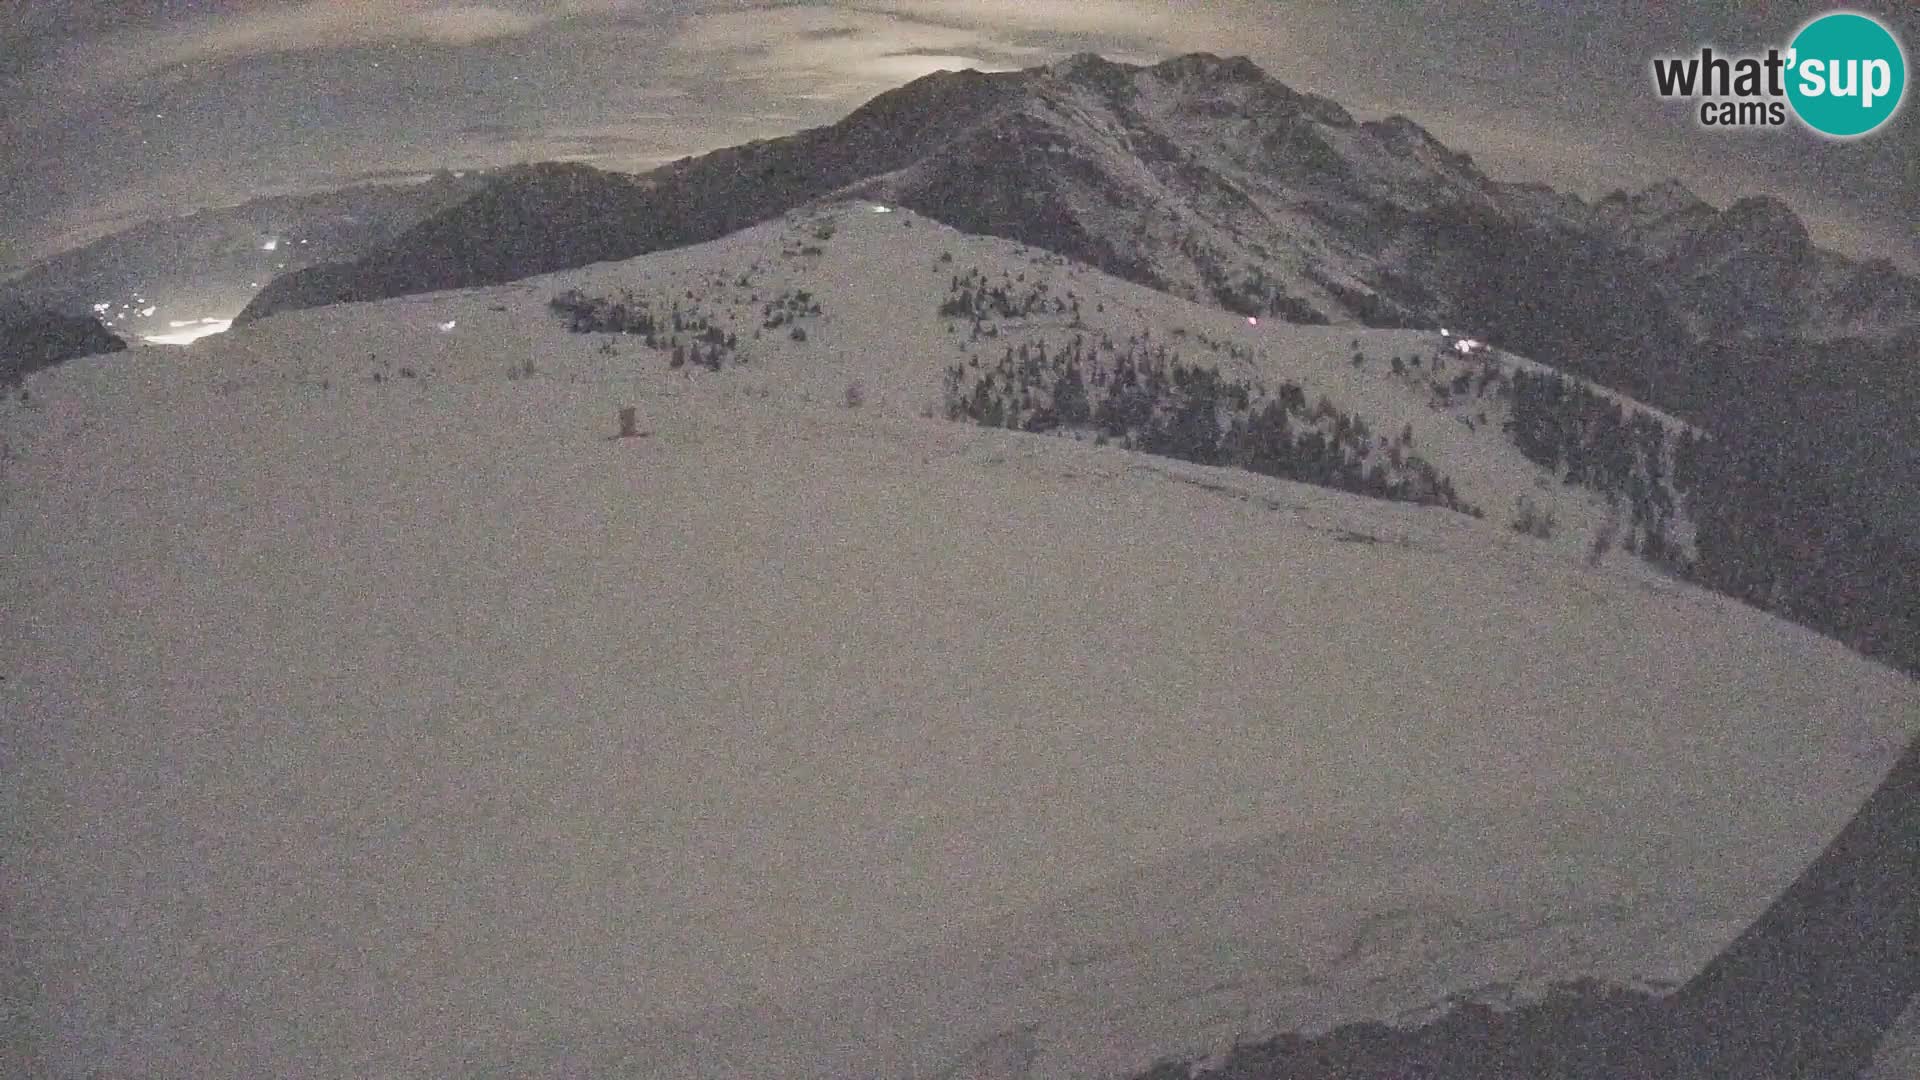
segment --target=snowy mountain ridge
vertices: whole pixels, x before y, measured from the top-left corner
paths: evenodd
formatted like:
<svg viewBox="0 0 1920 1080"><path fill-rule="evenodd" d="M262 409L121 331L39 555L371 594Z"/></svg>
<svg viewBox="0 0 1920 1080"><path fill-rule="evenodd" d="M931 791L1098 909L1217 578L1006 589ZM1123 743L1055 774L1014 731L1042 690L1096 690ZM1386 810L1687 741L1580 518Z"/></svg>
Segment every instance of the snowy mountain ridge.
<svg viewBox="0 0 1920 1080"><path fill-rule="evenodd" d="M1774 332L1774 325L1737 328L1713 299L1694 296L1700 261L1679 251L1715 231L1752 261L1792 256L1779 281L1740 297L1775 310L1780 328L1809 337L1907 332L1920 322L1920 281L1802 245L1776 251L1748 205L1775 208L1806 238L1791 212L1769 200L1747 200L1718 212L1675 182L1589 204L1523 184L1497 183L1405 116L1360 122L1334 102L1287 88L1246 59L1194 54L1141 68L1080 53L1065 61L1012 73L936 73L880 96L839 123L667 165L631 184L581 167L513 179L348 270L320 269L277 283L251 306L248 320L276 309L496 281L712 238L835 192L898 202L961 228L1035 244L1187 298L1308 321L1412 326L1466 320L1510 300L1462 292L1440 273L1456 223L1493 220L1501 228L1475 238L1494 255L1526 245L1604 247L1602 274L1625 283L1640 274L1655 280L1658 307L1671 307L1692 332ZM516 241L515 204L539 211L560 236ZM558 225L594 205L598 233ZM1821 320L1844 299L1844 323ZM1867 279L1881 283L1863 298L1854 286Z"/></svg>
<svg viewBox="0 0 1920 1080"><path fill-rule="evenodd" d="M1673 480L1682 440L1703 438L1698 430L1667 414L1510 354L1482 347L1462 355L1465 332L1318 327L1234 316L1115 279L1050 252L954 231L905 209L866 201L818 205L705 245L523 281L522 288L547 295L545 336L569 352L594 341L596 367L689 381L753 379L765 393L798 388L818 401L832 401L856 382L875 409L986 422L980 411L994 404L991 425L1140 447L1151 433L1095 414L1118 390L1096 380L1152 365L1211 370L1224 386L1210 422L1221 438L1202 452L1171 445L1161 452L1205 464L1231 464L1227 441L1292 384L1287 430L1342 444L1358 478L1286 469L1273 473L1361 490L1371 467L1408 479L1429 464L1457 497L1456 505L1505 526L1525 512L1541 539L1585 553L1603 532L1626 551L1645 549L1652 534L1678 567L1692 559L1692 522ZM1516 389L1550 382L1644 426L1650 438L1611 486L1553 460L1529 460L1515 427ZM527 315L515 311L472 313L447 333L449 341L497 328L518 341ZM1090 400L1079 418L1061 418L1055 394L1071 358ZM1191 396L1170 383L1156 405L1165 418ZM235 331L245 336L274 335L272 320ZM1235 383L1245 383L1247 401L1232 407ZM1655 497L1635 503L1629 481Z"/></svg>
<svg viewBox="0 0 1920 1080"><path fill-rule="evenodd" d="M1361 122L1332 100L1293 91L1245 59L1192 54L1145 67L1115 63L1089 53L1021 72L940 72L881 95L836 124L685 160L630 180L578 166L522 173L350 267L323 268L285 279L257 298L244 319L291 307L493 282L714 238L818 198L850 195L896 202L963 229L1035 244L1190 299L1303 321L1423 326L1481 321L1522 299L1469 287L1446 273L1463 238L1484 259L1514 259L1537 247L1532 261L1587 284L1612 283L1614 303L1647 305L1648 332L1684 341L1699 335L1786 333L1816 341L1842 335L1886 339L1920 325L1920 281L1879 264L1861 264L1811 247L1790 209L1763 197L1715 211L1675 181L1589 205L1577 197L1494 180L1404 116ZM1569 316L1586 300L1571 280L1552 300ZM532 234L519 218L537 213L548 233ZM1773 266L1773 279L1751 280L1759 265Z"/></svg>
<svg viewBox="0 0 1920 1080"><path fill-rule="evenodd" d="M1920 520L1920 459L1885 452L1920 435L1920 402L1908 373L1920 331L1920 280L1886 263L1859 263L1814 247L1788 208L1762 197L1715 210L1675 182L1591 204L1537 185L1497 182L1405 118L1359 121L1336 103L1292 90L1247 61L1199 54L1136 67L1083 54L1050 66L1006 73L936 73L879 96L835 124L689 158L635 178L575 165L538 165L497 183L365 257L278 279L251 301L242 322L283 310L499 282L706 241L824 200L859 198L906 207L962 230L1032 244L1161 291L1249 316L1336 325L1434 329L1463 325L1495 345L1648 401L1731 439L1732 474L1757 474L1752 458L1791 457L1782 472L1807 506L1830 502L1870 521L1879 540L1827 539L1845 579L1803 573L1776 550L1729 555L1725 562L1764 562L1773 581L1737 586L1751 595L1792 594L1831 631L1859 641L1895 639L1902 664L1920 664L1920 626L1885 632L1818 599L1849 590L1886 592L1872 568L1913 557L1889 549ZM1789 532L1834 532L1829 521L1795 520ZM1896 603L1864 621L1898 620ZM1745 521L1732 534L1757 536Z"/></svg>

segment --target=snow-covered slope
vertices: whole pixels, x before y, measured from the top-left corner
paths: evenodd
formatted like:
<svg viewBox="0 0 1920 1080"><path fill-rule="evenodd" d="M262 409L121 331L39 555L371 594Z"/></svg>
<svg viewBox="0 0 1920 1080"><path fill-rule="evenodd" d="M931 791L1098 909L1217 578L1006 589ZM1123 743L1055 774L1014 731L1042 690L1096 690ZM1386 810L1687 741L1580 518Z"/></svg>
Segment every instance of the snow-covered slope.
<svg viewBox="0 0 1920 1080"><path fill-rule="evenodd" d="M1256 326L990 239L965 237L909 215L837 207L688 249L496 288L284 314L179 351L140 349L35 374L2 408L0 643L10 937L6 1075L307 1075L1098 1076L1273 1030L1420 1012L1456 991L1528 990L1565 975L1679 981L1724 945L1833 834L1920 725L1914 685L1818 636L1619 559L1586 564L1584 492L1550 484L1487 423L1468 427L1382 358L1434 350L1432 334ZM1387 433L1401 426L1487 519L942 418L943 371L974 353L1072 333L1151 337L1270 384L1289 378ZM675 301L737 337L721 369L677 368L633 337L571 332L547 302L567 289ZM987 338L937 312L953 275L974 269L1074 293L1084 322L996 319ZM1569 524L1552 543L1512 533L1505 500L1525 490L1552 501ZM635 407L643 438L611 439L619 407Z"/></svg>
<svg viewBox="0 0 1920 1080"><path fill-rule="evenodd" d="M708 244L551 275L496 289L400 300L250 327L239 354L289 356L300 379L393 377L410 364L425 385L500 378L509 364L561 365L573 377L619 377L686 390L697 384L725 394L763 394L835 404L858 382L871 409L903 415L945 415L945 371L960 365L963 393L1004 359L1044 346L1057 356L1079 341L1090 367L1152 352L1275 392L1284 381L1298 384L1309 407L1324 399L1370 428L1372 461L1418 456L1454 482L1463 504L1478 507L1496 526L1510 524L1523 497L1557 522L1548 541L1578 552L1627 511L1619 503L1526 460L1503 429L1512 414L1511 376L1540 366L1495 350L1462 358L1455 333L1308 326L1249 320L1112 278L1075 262L993 237L965 235L900 208L834 202L804 210ZM566 316L547 309L547 301L569 295L648 310L662 324L656 349L626 334L568 334ZM363 338L366 310L392 311L395 323L424 339L390 346L368 339L369 363L342 370L309 361L312 336ZM689 325L677 340L691 344L695 319L732 340L719 373L698 366L669 371L668 323L677 310ZM998 291L1023 314L941 314L957 283ZM1660 474L1671 477L1672 444L1686 423L1575 379L1574 383L1658 421L1668 433ZM1691 525L1681 504L1667 525L1677 552L1691 552ZM278 363L249 378L289 378ZM1070 434L1092 441L1091 427Z"/></svg>

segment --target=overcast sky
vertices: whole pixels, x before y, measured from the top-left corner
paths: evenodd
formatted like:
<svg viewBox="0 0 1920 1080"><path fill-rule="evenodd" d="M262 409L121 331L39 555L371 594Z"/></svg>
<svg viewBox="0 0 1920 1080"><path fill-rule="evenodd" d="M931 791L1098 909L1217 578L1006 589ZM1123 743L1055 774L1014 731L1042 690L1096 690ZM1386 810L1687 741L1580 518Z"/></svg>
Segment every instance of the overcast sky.
<svg viewBox="0 0 1920 1080"><path fill-rule="evenodd" d="M1830 143L1798 127L1739 134L1702 131L1686 107L1656 100L1648 60L1710 44L1740 52L1781 45L1823 4L1660 4L1621 0L1552 5L1514 0L1331 3L1272 0L872 0L862 3L754 3L732 0L0 0L0 266L77 242L108 228L265 194L345 185L359 178L564 157L625 170L835 120L872 95L941 67L1025 67L1085 49L1137 63L1195 50L1247 55L1289 85L1334 97L1363 117L1405 112L1501 178L1539 179L1592 196L1677 176L1715 203L1766 191L1793 203L1824 243L1920 266L1920 124L1911 100L1890 126L1856 143ZM1920 21L1909 3L1852 5L1885 18L1912 51Z"/></svg>

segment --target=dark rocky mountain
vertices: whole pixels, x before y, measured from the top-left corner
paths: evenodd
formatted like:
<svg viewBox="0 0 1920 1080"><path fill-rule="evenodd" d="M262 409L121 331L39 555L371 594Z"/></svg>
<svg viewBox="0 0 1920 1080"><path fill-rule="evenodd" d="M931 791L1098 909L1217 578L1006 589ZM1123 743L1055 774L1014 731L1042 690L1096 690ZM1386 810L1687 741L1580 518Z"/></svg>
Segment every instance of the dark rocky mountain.
<svg viewBox="0 0 1920 1080"><path fill-rule="evenodd" d="M1669 180L1631 194L1618 189L1597 202L1586 215L1575 210L1574 223L1579 227L1608 229L1629 246L1656 260L1670 257L1687 238L1707 226L1718 212L1679 181Z"/></svg>
<svg viewBox="0 0 1920 1080"><path fill-rule="evenodd" d="M31 372L81 356L120 351L127 347L124 340L108 332L98 319L90 316L72 316L52 311L32 309L16 303L0 303L0 387L13 385Z"/></svg>
<svg viewBox="0 0 1920 1080"><path fill-rule="evenodd" d="M474 199L429 220L347 268L314 269L276 282L250 305L241 322L286 309L502 281L714 238L819 197L855 195L895 202L959 228L1032 243L1176 294L1241 310L1307 321L1431 325L1516 307L1574 322L1611 299L1587 292L1544 298L1512 294L1491 305L1482 287L1438 275L1465 241L1481 242L1483 263L1524 249L1538 265L1566 256L1588 268L1575 278L1643 283L1631 300L1660 307L1649 323L1660 345L1731 336L1886 340L1920 322L1920 282L1886 264L1862 264L1813 247L1801 222L1777 199L1750 198L1718 211L1675 182L1591 203L1538 186L1496 182L1404 116L1361 123L1335 102L1289 89L1246 59L1194 54L1139 68L1083 53L1051 66L1001 74L937 73L882 95L834 125L715 152L632 178L562 164L529 167L498 178Z"/></svg>
<svg viewBox="0 0 1920 1080"><path fill-rule="evenodd" d="M1722 211L1712 207L1674 180L1632 195L1617 191L1593 205L1594 214L1580 224L1612 233L1620 241L1654 263L1665 299L1686 318L1696 337L1715 338L1788 336L1823 341L1857 338L1876 341L1893 340L1920 324L1920 279L1901 272L1886 260L1855 261L1814 246L1805 226L1785 203L1768 196L1742 198Z"/></svg>
<svg viewBox="0 0 1920 1080"><path fill-rule="evenodd" d="M471 199L414 227L390 245L348 264L317 266L276 279L248 305L236 321L246 323L277 311L509 281L532 275L711 240L769 218L870 175L904 166L939 145L951 130L978 124L1019 91L1017 82L969 71L931 77L877 98L834 125L684 159L635 178L576 164L543 163L507 171Z"/></svg>

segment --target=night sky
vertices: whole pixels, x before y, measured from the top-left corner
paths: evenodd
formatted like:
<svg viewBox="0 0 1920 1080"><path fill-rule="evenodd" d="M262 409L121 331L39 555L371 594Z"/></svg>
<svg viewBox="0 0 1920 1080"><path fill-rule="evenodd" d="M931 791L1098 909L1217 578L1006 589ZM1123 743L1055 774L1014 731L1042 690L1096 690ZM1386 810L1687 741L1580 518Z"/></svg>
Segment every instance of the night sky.
<svg viewBox="0 0 1920 1080"><path fill-rule="evenodd" d="M1647 67L1653 54L1691 54L1707 43L1739 52L1780 45L1823 4L1653 5L1634 0L1545 5L1517 0L1335 3L1262 0L880 0L862 3L754 3L720 0L494 0L477 4L406 0L0 0L0 265L15 264L152 216L173 216L258 195L336 187L371 178L562 157L636 171L681 156L833 121L875 94L939 68L1017 69L1086 49L1138 63L1196 50L1247 55L1288 85L1333 97L1364 118L1402 111L1503 179L1537 179L1590 196L1677 176L1714 203L1762 191L1786 198L1825 244L1920 267L1920 128L1911 100L1888 127L1856 143L1831 143L1799 127L1733 134L1700 130L1687 106L1656 99ZM1854 6L1884 18L1912 51L1920 36L1920 14L1904 3Z"/></svg>

